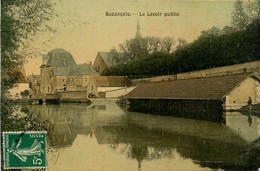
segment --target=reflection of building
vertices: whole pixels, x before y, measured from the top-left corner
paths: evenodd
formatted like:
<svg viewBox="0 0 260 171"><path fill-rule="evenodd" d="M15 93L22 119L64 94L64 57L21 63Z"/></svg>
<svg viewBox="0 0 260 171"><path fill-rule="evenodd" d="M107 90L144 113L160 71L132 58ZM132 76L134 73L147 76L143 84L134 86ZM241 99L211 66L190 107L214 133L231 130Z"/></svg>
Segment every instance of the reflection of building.
<svg viewBox="0 0 260 171"><path fill-rule="evenodd" d="M171 113L175 115L186 116L186 114L191 114L188 116L193 117L200 116L199 119L207 119L219 117L221 119L223 107L226 109L236 109L246 105L249 98L251 96L253 104L258 104L260 101L260 80L249 73L241 74L225 76L221 76L202 78L179 80L165 82L147 83L138 85L137 88L132 91L126 96L130 102L130 109L135 111L167 113Z"/></svg>
<svg viewBox="0 0 260 171"><path fill-rule="evenodd" d="M93 68L91 64L85 64L77 65L74 59L70 53L62 49L55 49L43 57L43 62L41 66L41 78L40 89L42 94L54 94L55 92L66 91L78 91L84 89L87 85L89 81L90 77L90 75L95 75L96 73Z"/></svg>
<svg viewBox="0 0 260 171"><path fill-rule="evenodd" d="M260 118L256 116L252 116L250 112L247 113L247 115L242 115L241 113L237 112L226 112L225 115L225 122L227 126L241 137L246 141L251 143L260 138Z"/></svg>
<svg viewBox="0 0 260 171"><path fill-rule="evenodd" d="M87 87L88 94L95 95L93 96L105 98L106 97L117 97L125 95L126 87L128 87L131 85L131 81L128 77L122 76L92 76L89 83Z"/></svg>
<svg viewBox="0 0 260 171"><path fill-rule="evenodd" d="M4 73L2 77L6 80L10 82L14 82L15 83L13 87L14 88L9 89L8 92L7 97L11 99L19 99L23 98L21 94L21 93L26 91L27 90L29 94L29 82L22 72L18 65L12 65L6 73ZM28 93L27 97L29 95Z"/></svg>
<svg viewBox="0 0 260 171"><path fill-rule="evenodd" d="M72 145L72 147L62 148L67 156L69 150L73 152L76 148L81 150L83 154L83 160L88 156L96 155L95 151L102 156L109 147L117 149L108 151L115 153L121 153L123 159L132 158L137 160L138 166L145 170L152 170L147 168L147 165L155 159L170 159L171 163L179 162L180 160L190 159L204 167L210 167L216 169L233 169L244 170L248 165L257 164L257 156L249 162L240 156L247 153L248 143L231 129L232 125L225 125L217 123L172 117L156 116L138 113L124 113L114 102L100 101L93 102L93 106L86 107L86 105L75 104L47 105L28 105L29 111L42 122L49 121L48 134L51 134L56 147L63 147ZM155 170L169 170L169 165L164 165ZM86 150L88 146L97 148L89 151ZM97 140L90 142L94 144L88 144L93 137ZM237 122L229 122L234 126L236 127ZM92 160L92 165L99 163ZM84 151L91 152L86 155ZM247 125L247 120L242 120ZM109 154L104 156L111 156ZM254 168L249 170L256 170ZM254 125L254 120L252 126Z"/></svg>

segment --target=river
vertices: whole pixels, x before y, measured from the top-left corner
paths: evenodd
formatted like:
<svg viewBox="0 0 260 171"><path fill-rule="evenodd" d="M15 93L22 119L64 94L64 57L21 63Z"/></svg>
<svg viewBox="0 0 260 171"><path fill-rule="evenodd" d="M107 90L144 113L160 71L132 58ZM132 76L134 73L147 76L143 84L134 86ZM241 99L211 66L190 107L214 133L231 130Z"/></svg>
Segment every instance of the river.
<svg viewBox="0 0 260 171"><path fill-rule="evenodd" d="M247 115L236 112L227 113L222 122L218 123L181 118L172 117L130 112L119 106L112 100L94 100L92 105L67 103L68 104L32 105L22 105L20 109L24 113L28 112L32 113L34 118L45 124L48 132L48 146L49 146L47 158L48 166L47 170L128 170L132 171L137 170L205 170L217 169L222 170L226 169L237 170L250 170L259 168L259 156L260 118L253 115Z"/></svg>

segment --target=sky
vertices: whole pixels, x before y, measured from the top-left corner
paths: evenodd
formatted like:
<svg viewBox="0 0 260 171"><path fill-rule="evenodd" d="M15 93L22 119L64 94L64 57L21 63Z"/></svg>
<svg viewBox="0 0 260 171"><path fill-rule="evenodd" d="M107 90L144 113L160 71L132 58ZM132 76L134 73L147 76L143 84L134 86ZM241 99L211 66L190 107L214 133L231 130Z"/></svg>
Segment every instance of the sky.
<svg viewBox="0 0 260 171"><path fill-rule="evenodd" d="M36 36L30 44L30 48L39 50L43 55L54 49L61 48L71 53L75 60L78 64L94 62L96 56L99 51L110 51L113 47L117 47L127 39L135 38L137 23L139 20L141 33L143 37L150 36L159 36L157 37L173 36L176 40L180 37L190 42L197 38L202 30L208 29L214 26L222 28L230 24L234 1L198 1L156 0L95 0L52 0L56 3L54 12L59 16L46 24L58 30L55 33L41 32ZM40 74L41 55L32 58L27 56L28 61L25 65L26 75ZM106 16L106 12L128 12L132 16ZM170 12L179 13L179 16L172 16L164 17L164 13ZM162 13L162 16L147 16L148 11L150 13L157 12ZM139 16L140 12L146 14L145 16Z"/></svg>

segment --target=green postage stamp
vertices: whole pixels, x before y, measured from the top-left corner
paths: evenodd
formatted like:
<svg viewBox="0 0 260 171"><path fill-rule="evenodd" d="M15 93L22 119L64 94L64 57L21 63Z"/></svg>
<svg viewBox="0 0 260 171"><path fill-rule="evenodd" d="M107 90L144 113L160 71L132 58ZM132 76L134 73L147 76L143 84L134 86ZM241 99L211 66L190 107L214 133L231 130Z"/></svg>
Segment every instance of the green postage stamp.
<svg viewBox="0 0 260 171"><path fill-rule="evenodd" d="M46 168L47 164L46 157L47 153L46 148L46 138L47 132L43 131L39 132L34 131L36 132L4 132L3 135L4 141L3 139L4 157L4 165L5 169L26 168Z"/></svg>

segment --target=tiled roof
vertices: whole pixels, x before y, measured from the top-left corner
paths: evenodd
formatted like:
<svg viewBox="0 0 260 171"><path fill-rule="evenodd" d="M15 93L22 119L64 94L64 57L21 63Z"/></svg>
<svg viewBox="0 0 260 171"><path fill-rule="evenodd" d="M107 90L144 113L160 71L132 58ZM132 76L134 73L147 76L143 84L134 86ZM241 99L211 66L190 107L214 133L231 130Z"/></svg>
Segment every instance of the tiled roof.
<svg viewBox="0 0 260 171"><path fill-rule="evenodd" d="M132 98L155 99L192 99L219 100L222 98L240 83L245 79L251 75L250 73L241 74L224 76L213 77L201 78L181 80L177 80L165 82L146 83L138 85L133 91L126 95L126 98Z"/></svg>
<svg viewBox="0 0 260 171"><path fill-rule="evenodd" d="M56 76L72 76L89 75L93 75L97 74L96 72L90 64L79 64L81 65L76 65L69 67L54 67L54 71L53 75Z"/></svg>
<svg viewBox="0 0 260 171"><path fill-rule="evenodd" d="M50 51L45 57L49 58L48 59L46 66L63 67L67 67L76 65L76 63L72 55L68 52L63 49L57 49Z"/></svg>
<svg viewBox="0 0 260 171"><path fill-rule="evenodd" d="M122 87L129 86L131 85L131 81L128 77L122 76L94 76L93 78L95 79L99 87Z"/></svg>
<svg viewBox="0 0 260 171"><path fill-rule="evenodd" d="M68 74L69 76L84 75L93 75L97 74L96 72L90 64L82 64L78 65L70 67Z"/></svg>
<svg viewBox="0 0 260 171"><path fill-rule="evenodd" d="M54 67L54 68L53 72L54 70L53 75L56 76L66 76L68 74L70 67Z"/></svg>

